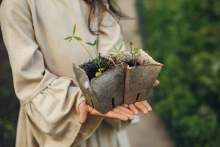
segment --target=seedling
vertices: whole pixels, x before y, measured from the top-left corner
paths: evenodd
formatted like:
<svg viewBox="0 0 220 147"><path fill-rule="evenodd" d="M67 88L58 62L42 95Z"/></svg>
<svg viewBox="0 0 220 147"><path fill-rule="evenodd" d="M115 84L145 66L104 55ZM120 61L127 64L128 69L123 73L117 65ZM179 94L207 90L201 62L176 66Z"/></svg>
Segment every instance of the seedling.
<svg viewBox="0 0 220 147"><path fill-rule="evenodd" d="M103 57L98 51L99 39L97 39L93 42L85 42L80 36L76 35L76 24L73 28L72 34L64 39L70 42L73 41L77 41L84 47L91 58L88 62L83 64L79 66L73 65L73 70L79 85L79 86L86 98L86 102L91 106L95 108L99 111L103 113L107 112L115 107L119 105L126 104L130 104L135 102L140 101L146 100L160 71L163 65L153 60L149 60L148 64L143 65L137 62L141 54L141 49L134 47L131 41L129 50L124 49L125 45L123 40L118 41L111 51L107 56ZM98 53L98 57L94 59L92 58L91 49L96 49Z"/></svg>
<svg viewBox="0 0 220 147"><path fill-rule="evenodd" d="M76 23L73 27L73 30L71 35L64 38L64 40L66 40L70 42L72 41L76 41L80 43L86 50L88 54L90 57L90 61L81 66L82 67L87 71L87 74L91 74L89 70L90 69L85 69L88 68L92 69L91 68L95 69L92 67L88 67L93 65L92 64L94 64L96 67L95 72L96 73L89 77L93 78L93 75L96 77L100 76L105 70L107 70L105 66L102 66L102 62L104 62L103 57L101 57L100 52L98 56L98 57L94 59L92 58L92 54L90 52L91 49L90 48L96 49L97 51L98 42L99 42L98 38L93 42L85 42L80 36L76 35L76 29L77 31L76 25ZM91 61L92 63L91 65ZM89 65L86 65L87 64Z"/></svg>
<svg viewBox="0 0 220 147"><path fill-rule="evenodd" d="M66 40L70 42L74 40L78 42L85 48L91 59L92 59L92 56L87 46L86 45L85 47L85 43L82 38L81 37L76 35L76 24L74 24L73 28L72 35L65 37L64 40ZM89 44L91 46L94 44L92 43L86 43L87 44ZM96 45L95 43L94 46Z"/></svg>
<svg viewBox="0 0 220 147"><path fill-rule="evenodd" d="M138 65L137 64L137 59L140 54L140 49L138 48L133 47L133 43L131 41L130 43L130 53L132 57L132 61L134 66Z"/></svg>
<svg viewBox="0 0 220 147"><path fill-rule="evenodd" d="M112 51L110 52L109 57L110 58L111 58L116 61L117 61L118 64L122 63L125 59L126 57L125 52L126 51L122 50L123 45L123 41L121 39L114 47Z"/></svg>

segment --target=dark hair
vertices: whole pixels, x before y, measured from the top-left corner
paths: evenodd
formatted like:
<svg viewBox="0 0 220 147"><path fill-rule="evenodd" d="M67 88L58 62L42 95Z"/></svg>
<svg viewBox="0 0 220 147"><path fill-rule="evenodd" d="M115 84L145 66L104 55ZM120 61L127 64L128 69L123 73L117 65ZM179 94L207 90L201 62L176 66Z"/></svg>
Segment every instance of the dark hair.
<svg viewBox="0 0 220 147"><path fill-rule="evenodd" d="M124 15L120 9L120 8L115 0L83 0L90 6L90 10L88 20L88 28L91 33L96 35L100 33L103 33L102 30L101 31L99 26L98 30L94 30L91 26L92 22L95 18L96 17L98 17L98 25L100 26L104 16L103 14L106 12L113 16L118 22L121 18L123 18L128 17L125 14ZM98 16L96 16L96 10L99 9L99 13Z"/></svg>

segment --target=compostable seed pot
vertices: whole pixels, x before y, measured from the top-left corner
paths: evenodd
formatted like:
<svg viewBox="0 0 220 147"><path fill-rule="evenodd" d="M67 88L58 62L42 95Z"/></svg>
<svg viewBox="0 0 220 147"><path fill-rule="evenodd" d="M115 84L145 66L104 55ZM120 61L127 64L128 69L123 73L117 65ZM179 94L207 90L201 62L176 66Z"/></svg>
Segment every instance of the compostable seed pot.
<svg viewBox="0 0 220 147"><path fill-rule="evenodd" d="M123 104L124 100L123 98L124 94L124 83L125 79L124 70L125 66L124 64L118 65L117 65L111 69L108 70L103 73L98 77L92 78L90 82L89 78L83 69L73 64L73 70L74 72L79 85L83 93L86 98L87 103L92 106L99 111L103 113L110 111L113 108L118 105L119 105Z"/></svg>
<svg viewBox="0 0 220 147"><path fill-rule="evenodd" d="M141 65L137 66L129 67L129 65L126 65L125 70L125 77L124 102L125 104L129 104L133 103L137 101L142 101L147 99L153 87L153 85L157 78L160 72L163 65L157 62L156 62L152 64L150 63L145 65Z"/></svg>

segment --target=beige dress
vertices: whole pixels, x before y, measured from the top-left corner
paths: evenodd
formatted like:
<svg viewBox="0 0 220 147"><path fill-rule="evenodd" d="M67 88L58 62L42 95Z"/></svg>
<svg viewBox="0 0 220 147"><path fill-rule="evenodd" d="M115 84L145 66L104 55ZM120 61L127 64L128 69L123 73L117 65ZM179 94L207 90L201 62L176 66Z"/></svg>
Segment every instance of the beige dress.
<svg viewBox="0 0 220 147"><path fill-rule="evenodd" d="M85 124L81 125L75 109L80 102L85 99L77 84L72 68L72 63L79 65L85 62L90 58L85 49L78 42L68 42L63 39L70 34L71 36L73 25L77 24L77 33L87 41L93 41L97 38L89 32L87 25L88 12L89 8L83 0L3 0L0 11L1 28L5 45L7 49L10 61L13 77L15 92L21 104L17 128L16 147L68 147L72 146L89 147L116 147L120 146L120 142L117 131L112 127L113 121L103 121L103 118L90 116ZM103 55L107 54L121 37L121 32L119 24L109 15L107 14L103 22L111 26L103 29L107 35L101 35L99 44L100 48L100 53ZM125 140L123 147L129 146L126 141L126 133L119 138ZM97 52L91 48L92 57L97 57ZM115 126L119 126L120 122L117 121Z"/></svg>

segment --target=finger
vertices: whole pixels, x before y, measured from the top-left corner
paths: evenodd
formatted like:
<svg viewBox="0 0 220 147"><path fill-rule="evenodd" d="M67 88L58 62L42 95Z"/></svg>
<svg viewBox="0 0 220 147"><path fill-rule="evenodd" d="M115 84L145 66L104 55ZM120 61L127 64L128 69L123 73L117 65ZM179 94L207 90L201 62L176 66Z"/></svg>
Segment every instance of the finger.
<svg viewBox="0 0 220 147"><path fill-rule="evenodd" d="M124 107L129 107L129 105L127 104L123 104Z"/></svg>
<svg viewBox="0 0 220 147"><path fill-rule="evenodd" d="M119 107L115 107L125 113L129 114L130 115L134 115L134 113L128 108L121 106L117 106Z"/></svg>
<svg viewBox="0 0 220 147"><path fill-rule="evenodd" d="M126 110L122 109L119 105L118 107L114 108L112 111L118 114L120 114L127 117L131 120L132 119L134 119L134 115L133 114L129 114ZM130 112L132 113L131 110Z"/></svg>
<svg viewBox="0 0 220 147"><path fill-rule="evenodd" d="M85 103L81 103L83 104L80 104L79 109L79 120L82 125L86 120L87 118L88 109L86 104Z"/></svg>
<svg viewBox="0 0 220 147"><path fill-rule="evenodd" d="M129 107L134 114L138 114L139 111L138 110L135 106L134 104L129 104Z"/></svg>
<svg viewBox="0 0 220 147"><path fill-rule="evenodd" d="M103 116L104 114L101 113L94 108L88 105L88 110L91 115L99 116Z"/></svg>
<svg viewBox="0 0 220 147"><path fill-rule="evenodd" d="M111 111L107 112L105 115L104 113L104 117L113 118L114 119L118 119L123 121L127 121L129 118L127 116L120 114L122 113L113 112L115 111Z"/></svg>
<svg viewBox="0 0 220 147"><path fill-rule="evenodd" d="M89 106L89 111L91 115L93 115L105 117L114 119L118 119L123 121L127 121L128 119L128 117L123 115L120 113L115 112L111 111L108 112L103 114L104 113L101 113L95 109Z"/></svg>
<svg viewBox="0 0 220 147"><path fill-rule="evenodd" d="M151 106L147 101L142 101L142 103L146 106L149 111L152 111L152 107Z"/></svg>
<svg viewBox="0 0 220 147"><path fill-rule="evenodd" d="M129 117L130 120L134 119L134 113L128 108L124 108L126 107L118 106L120 107L116 108L117 109L124 115L127 115L125 116Z"/></svg>
<svg viewBox="0 0 220 147"><path fill-rule="evenodd" d="M123 115L121 114L115 113L117 112L110 111L106 113L102 113L98 111L90 106L88 106L89 110L89 113L92 115L106 117L112 118L119 119L127 120L128 118L127 117L123 117Z"/></svg>
<svg viewBox="0 0 220 147"><path fill-rule="evenodd" d="M111 111L108 112L103 114L104 113L101 113L95 109L90 106L88 106L89 110L88 110L91 115L99 116L106 117L114 119L118 119L123 121L127 121L129 118L126 116L120 113L115 112Z"/></svg>
<svg viewBox="0 0 220 147"><path fill-rule="evenodd" d="M135 105L139 110L146 114L147 112L148 114L148 110L146 106L141 102L136 102Z"/></svg>
<svg viewBox="0 0 220 147"><path fill-rule="evenodd" d="M156 80L153 85L153 87L156 87L160 85L160 81L158 80Z"/></svg>

